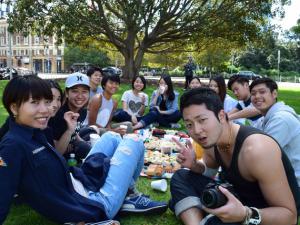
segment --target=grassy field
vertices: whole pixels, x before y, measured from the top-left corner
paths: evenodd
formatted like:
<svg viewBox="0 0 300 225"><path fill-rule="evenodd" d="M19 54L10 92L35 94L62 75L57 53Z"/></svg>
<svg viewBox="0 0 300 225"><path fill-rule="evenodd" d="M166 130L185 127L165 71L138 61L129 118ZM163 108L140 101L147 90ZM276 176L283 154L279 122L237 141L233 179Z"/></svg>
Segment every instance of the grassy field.
<svg viewBox="0 0 300 225"><path fill-rule="evenodd" d="M14 204L11 208L11 210L6 220L5 225L51 225L56 224L49 221L32 210L28 206L24 205L20 205ZM165 214L158 216L128 216L120 219L122 225L158 225L156 224L165 225L171 225L182 224L175 217L169 209ZM280 90L279 95L279 100L284 102L294 108L299 115L300 113L300 89L291 89L289 90ZM138 189L144 193L150 195L153 199L160 200L168 201L170 197L169 190L165 193L161 193L153 191L150 187L151 180L146 178L140 178L138 182ZM122 84L118 92L115 97L118 101L119 99L120 101L122 93L126 90L130 89L130 85ZM0 125L4 122L7 116L7 114L3 106L1 100L0 107ZM0 81L0 96L2 100L2 94L6 81ZM148 87L146 91L150 97L152 92L155 87ZM182 88L176 88L181 94L182 92ZM119 106L122 104L119 100Z"/></svg>

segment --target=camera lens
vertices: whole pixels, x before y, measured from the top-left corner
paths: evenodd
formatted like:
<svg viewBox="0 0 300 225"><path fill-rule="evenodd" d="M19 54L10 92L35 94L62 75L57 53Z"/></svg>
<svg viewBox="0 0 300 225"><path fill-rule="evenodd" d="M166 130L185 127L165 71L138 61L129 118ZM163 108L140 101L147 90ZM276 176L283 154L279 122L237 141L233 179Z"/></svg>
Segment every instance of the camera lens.
<svg viewBox="0 0 300 225"><path fill-rule="evenodd" d="M212 208L212 209L220 207L226 204L227 200L226 196L216 188L216 189L211 188L211 189L204 190L201 196L201 201L204 206L208 208Z"/></svg>
<svg viewBox="0 0 300 225"><path fill-rule="evenodd" d="M211 190L205 190L202 194L201 201L204 206L208 208L213 208L211 207L215 205L217 201L217 197L215 192L212 188Z"/></svg>

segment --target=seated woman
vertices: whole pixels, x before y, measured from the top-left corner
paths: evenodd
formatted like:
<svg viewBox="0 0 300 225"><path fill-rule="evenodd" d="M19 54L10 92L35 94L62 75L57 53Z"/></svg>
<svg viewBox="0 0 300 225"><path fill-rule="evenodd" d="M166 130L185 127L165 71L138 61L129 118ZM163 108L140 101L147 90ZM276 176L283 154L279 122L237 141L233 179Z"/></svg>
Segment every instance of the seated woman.
<svg viewBox="0 0 300 225"><path fill-rule="evenodd" d="M126 132L131 130L131 122L123 123L127 128L120 126L122 124L111 124L113 113L117 108L118 102L112 99L112 97L118 90L120 83L120 77L116 75L107 75L102 78L101 85L104 91L100 94L96 94L90 101L89 106L89 111L87 119L88 119L88 125L95 125L101 129L101 134L108 130L116 132L122 135L126 134Z"/></svg>
<svg viewBox="0 0 300 225"><path fill-rule="evenodd" d="M123 138L118 134L110 132L104 134L91 151L80 168L71 168L71 174L65 160L57 150L47 141L44 131L51 115L50 106L53 97L49 84L37 76L18 76L9 81L3 93L3 104L9 115L16 119L10 121L10 128L3 138L0 144L0 180L6 182L1 182L0 189L0 224L3 224L7 215L15 193L18 193L27 204L46 217L58 223L75 222L95 222L114 218L119 211L126 213L164 213L168 207L166 203L153 201L144 195L135 193L127 194L137 179L143 167L144 157L144 146L142 141L135 137L128 136Z"/></svg>
<svg viewBox="0 0 300 225"><path fill-rule="evenodd" d="M133 126L133 129L137 129L145 127L153 123L159 123L160 126L175 128L180 128L180 125L176 123L181 119L181 115L178 109L178 93L173 90L173 86L170 75L162 75L159 81L159 85L157 90L153 91L150 103L150 109L149 113L144 116L138 118L139 122Z"/></svg>
<svg viewBox="0 0 300 225"><path fill-rule="evenodd" d="M224 110L227 114L229 112L237 106L238 101L233 98L229 95L227 94L225 81L223 77L224 76L219 75L219 76L212 77L209 82L209 88L210 88L216 92L220 97L224 105ZM245 123L245 119L236 119L238 120L234 120L234 122L241 124L243 124Z"/></svg>
<svg viewBox="0 0 300 225"><path fill-rule="evenodd" d="M117 110L114 114L113 119L113 121L119 122L130 121L134 124L138 122L137 118L143 116L145 111L145 107L149 106L148 105L148 95L142 91L146 88L146 80L143 76L137 75L139 76L134 77L132 81L132 90L128 90L124 92L121 99L122 103L122 109Z"/></svg>

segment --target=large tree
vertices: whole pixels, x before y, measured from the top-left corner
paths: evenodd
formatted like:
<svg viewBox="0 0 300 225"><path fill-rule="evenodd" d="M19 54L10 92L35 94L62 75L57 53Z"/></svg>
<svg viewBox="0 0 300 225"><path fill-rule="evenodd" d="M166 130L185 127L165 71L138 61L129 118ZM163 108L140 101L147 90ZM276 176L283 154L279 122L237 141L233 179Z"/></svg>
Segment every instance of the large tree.
<svg viewBox="0 0 300 225"><path fill-rule="evenodd" d="M125 64L124 71L124 76L129 77L138 73L145 52L158 53L174 51L195 50L189 46L198 47L206 43L202 40L210 41L210 37L215 38L219 37L242 44L257 39L268 17L272 15L271 8L274 0L241 1L237 0L54 0L17 0L14 6L14 10L10 17L11 29L16 31L31 32L49 35L56 34L58 39L63 38L68 42L79 42L89 40L96 40L104 45L113 47L123 55Z"/></svg>

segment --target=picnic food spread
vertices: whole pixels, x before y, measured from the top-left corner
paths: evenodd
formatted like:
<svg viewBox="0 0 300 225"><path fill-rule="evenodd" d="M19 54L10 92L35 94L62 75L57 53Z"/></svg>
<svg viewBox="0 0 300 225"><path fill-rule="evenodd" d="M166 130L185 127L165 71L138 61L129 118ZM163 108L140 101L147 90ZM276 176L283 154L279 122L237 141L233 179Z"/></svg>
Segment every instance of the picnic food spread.
<svg viewBox="0 0 300 225"><path fill-rule="evenodd" d="M151 132L146 132L150 135L144 139L144 143L146 151L145 153L144 162L145 167L142 175L147 176L153 178L170 178L176 170L181 169L181 164L177 163L176 158L178 153L177 146L173 139L174 138L183 143L189 136L183 132L179 132L175 130L166 130L162 133L163 129L158 132L156 129ZM178 132L181 135L177 135ZM156 134L159 133L159 135Z"/></svg>

